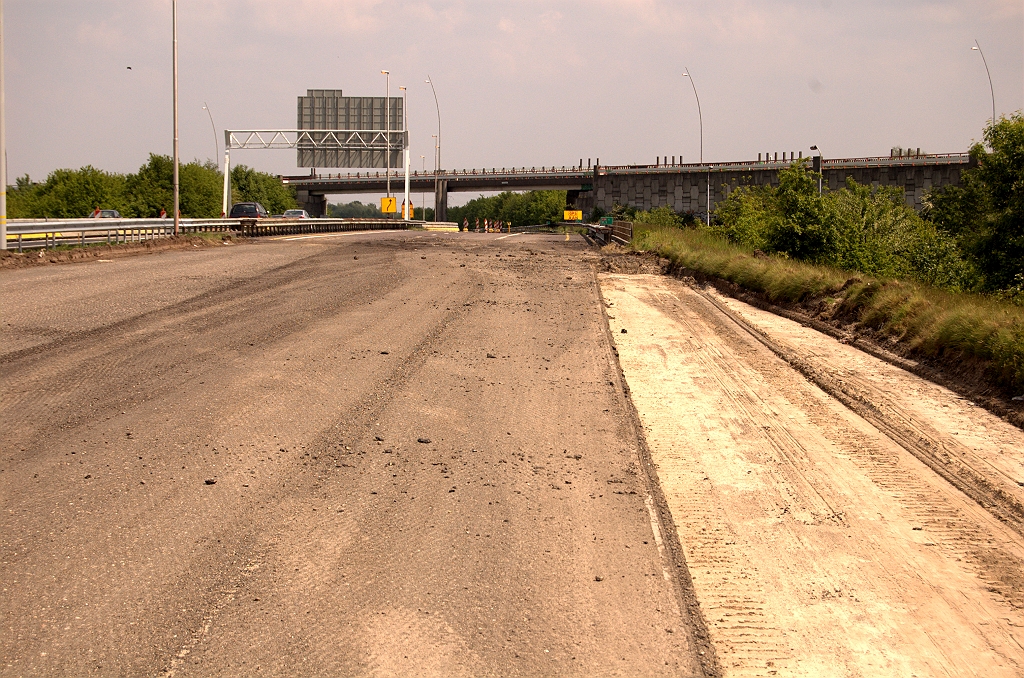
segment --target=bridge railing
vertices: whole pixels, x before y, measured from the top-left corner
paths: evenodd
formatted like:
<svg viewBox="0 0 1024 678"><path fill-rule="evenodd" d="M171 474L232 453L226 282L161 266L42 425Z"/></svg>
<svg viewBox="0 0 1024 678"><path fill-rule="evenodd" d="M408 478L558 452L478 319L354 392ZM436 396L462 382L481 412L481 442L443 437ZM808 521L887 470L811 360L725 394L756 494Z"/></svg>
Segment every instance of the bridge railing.
<svg viewBox="0 0 1024 678"><path fill-rule="evenodd" d="M670 173L684 171L730 170L755 169L775 169L787 167L796 161L803 160L810 162L811 156L786 160L773 160L775 159L697 163L658 164L646 165L603 165L598 168L598 174L648 172ZM925 154L910 156L867 156L869 157L824 159L822 164L825 169L851 166L860 167L949 164L958 162L966 164L970 161L970 153L948 153L946 154Z"/></svg>
<svg viewBox="0 0 1024 678"><path fill-rule="evenodd" d="M650 173L702 172L730 170L780 169L788 166L797 159L767 159L753 160L695 163L632 164L628 165L602 165L584 168L580 166L557 166L498 168L432 170L411 172L410 177L416 179L457 179L461 177L541 177L548 176L561 177L587 175ZM962 163L967 165L970 161L969 153L947 153L943 154L898 155L824 159L823 164L825 169L849 167L919 166ZM404 177L404 171L394 170L389 173L385 171L309 175L301 176L281 176L284 183L304 183L312 181L374 181L390 177L397 180ZM801 159L810 160L810 156Z"/></svg>

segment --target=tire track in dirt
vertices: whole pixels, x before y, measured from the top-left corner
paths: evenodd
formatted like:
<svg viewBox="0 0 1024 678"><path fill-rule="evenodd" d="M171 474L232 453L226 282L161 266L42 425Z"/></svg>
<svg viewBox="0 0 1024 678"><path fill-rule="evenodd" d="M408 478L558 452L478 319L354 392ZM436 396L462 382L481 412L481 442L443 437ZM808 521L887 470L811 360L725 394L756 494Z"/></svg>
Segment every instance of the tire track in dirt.
<svg viewBox="0 0 1024 678"><path fill-rule="evenodd" d="M872 666L871 674L923 671L929 675L966 670L965 656L978 657L976 675L1017 675L1022 655L1014 630L1021 621L1017 594L1022 552L1020 539L910 456L860 419L839 416L826 397L806 390L802 377L754 347L761 345L702 297L661 293L659 285L682 285L654 278L649 292L639 282L640 302L665 315L642 321L634 308L608 308L614 338L621 326L630 332L618 343L627 350L624 368L643 420L650 422L649 439L674 515L686 557L725 675L815 675L821 672L858 673L857 666ZM899 510L872 518L869 491L858 474L894 501ZM823 624L809 647L806 631L792 616L822 614L826 609L834 622ZM625 307L624 277L608 276L603 283L616 289L607 299ZM716 411L687 416L687 398L707 400ZM815 663L828 647L833 665ZM779 590L790 592L785 609L780 609ZM947 638L952 628L963 628L954 645ZM664 324L657 343L646 336ZM656 360L638 357L663 348ZM670 379L694 380L685 388ZM868 558L860 566L846 557ZM684 426L665 428L674 419Z"/></svg>
<svg viewBox="0 0 1024 678"><path fill-rule="evenodd" d="M973 452L957 441L942 435L924 422L914 422L880 390L868 387L867 383L855 378L837 379L812 359L775 340L746 321L709 293L698 290L705 299L744 330L792 366L814 384L868 421L938 474L1020 535L1024 537L1024 491L1020 490L1018 481L981 460Z"/></svg>

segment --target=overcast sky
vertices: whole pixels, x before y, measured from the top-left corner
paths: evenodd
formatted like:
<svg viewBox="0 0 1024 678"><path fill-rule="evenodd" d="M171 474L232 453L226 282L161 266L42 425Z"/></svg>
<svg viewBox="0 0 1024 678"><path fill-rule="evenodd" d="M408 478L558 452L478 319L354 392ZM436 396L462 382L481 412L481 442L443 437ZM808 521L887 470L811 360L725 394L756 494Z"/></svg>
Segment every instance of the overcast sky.
<svg viewBox="0 0 1024 678"><path fill-rule="evenodd" d="M180 135L183 159L213 158L215 138L203 104L209 102L221 144L223 128L294 128L297 96L309 88L335 88L353 96L384 95L383 68L391 71L392 94L408 85L411 150L416 168L423 154L429 169L437 120L426 74L435 81L442 120L442 163L447 168L560 165L600 157L603 164L649 163L660 155L699 159L698 107L682 69L692 72L703 111L705 160L755 159L759 152L804 151L816 143L828 158L888 154L891 145L918 147L927 152L961 152L978 137L991 113L989 86L980 54L970 49L977 38L991 68L998 114L1008 114L1024 107L1024 4L1019 0L794 0L663 2L657 0L559 1L179 0ZM52 169L90 165L113 171L135 171L151 152L171 153L171 0L6 0L5 7L7 123L9 175L43 179ZM232 159L273 173L297 174L294 152L243 151Z"/></svg>

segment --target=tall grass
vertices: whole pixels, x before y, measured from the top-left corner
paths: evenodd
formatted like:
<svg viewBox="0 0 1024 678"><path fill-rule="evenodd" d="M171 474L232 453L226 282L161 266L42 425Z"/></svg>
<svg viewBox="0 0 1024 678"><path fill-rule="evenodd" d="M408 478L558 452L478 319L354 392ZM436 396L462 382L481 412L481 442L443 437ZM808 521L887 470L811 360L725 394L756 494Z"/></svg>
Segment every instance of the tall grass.
<svg viewBox="0 0 1024 678"><path fill-rule="evenodd" d="M972 359L989 368L996 383L1017 391L1024 389L1024 308L982 295L948 292L913 281L878 278L830 267L810 264L776 256L767 256L702 230L641 225L635 227L633 245L634 250L655 252L680 267L725 280L762 295L774 303L814 305L825 301L833 315L848 319L861 327L875 330L903 345L910 354L949 359Z"/></svg>

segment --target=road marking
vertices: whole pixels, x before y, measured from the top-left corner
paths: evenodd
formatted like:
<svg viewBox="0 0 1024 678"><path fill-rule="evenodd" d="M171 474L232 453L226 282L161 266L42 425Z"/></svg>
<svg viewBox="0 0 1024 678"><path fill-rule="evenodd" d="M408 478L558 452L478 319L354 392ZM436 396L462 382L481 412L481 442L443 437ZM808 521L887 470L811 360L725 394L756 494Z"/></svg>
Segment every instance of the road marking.
<svg viewBox="0 0 1024 678"><path fill-rule="evenodd" d="M524 234L522 233L513 233L515 234L510 234L502 236L496 239L496 240L500 240Z"/></svg>
<svg viewBox="0 0 1024 678"><path fill-rule="evenodd" d="M570 240L570 234L568 233L566 233L566 237L565 240L568 241Z"/></svg>
<svg viewBox="0 0 1024 678"><path fill-rule="evenodd" d="M352 235L372 233L388 233L403 232L395 228L394 230L372 230L352 231L340 233L318 234L299 236L281 236L269 238L271 240L280 240L289 241L310 239L319 238L342 237Z"/></svg>

